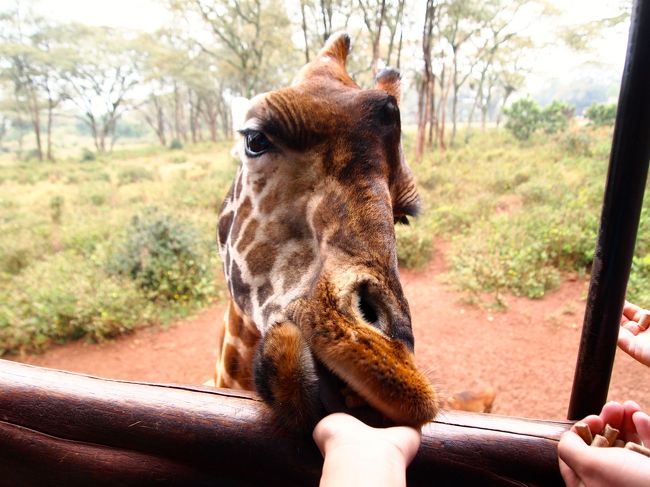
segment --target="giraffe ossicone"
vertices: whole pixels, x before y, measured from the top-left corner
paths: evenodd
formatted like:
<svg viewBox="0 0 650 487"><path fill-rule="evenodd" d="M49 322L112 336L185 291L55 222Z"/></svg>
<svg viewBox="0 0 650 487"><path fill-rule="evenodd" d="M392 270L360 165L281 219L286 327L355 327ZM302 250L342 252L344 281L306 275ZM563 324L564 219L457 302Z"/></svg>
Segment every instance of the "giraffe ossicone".
<svg viewBox="0 0 650 487"><path fill-rule="evenodd" d="M341 409L360 412L357 403L365 403L395 424L420 425L434 418L439 406L436 393L414 362L410 312L399 281L394 225L417 213L420 203L415 183L401 150L400 93L399 72L388 69L378 75L375 89L361 90L344 68L351 44L346 33L333 34L315 59L301 69L291 86L254 97L239 132L241 164L219 215L218 242L230 295L222 335L216 373L216 386L257 390L279 420L290 426L307 429L326 413Z"/></svg>

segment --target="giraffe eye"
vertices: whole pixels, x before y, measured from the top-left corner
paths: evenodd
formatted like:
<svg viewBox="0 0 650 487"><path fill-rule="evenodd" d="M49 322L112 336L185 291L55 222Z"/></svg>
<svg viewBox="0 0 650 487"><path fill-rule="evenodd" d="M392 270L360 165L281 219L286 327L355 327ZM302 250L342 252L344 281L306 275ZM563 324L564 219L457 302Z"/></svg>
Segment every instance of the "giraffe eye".
<svg viewBox="0 0 650 487"><path fill-rule="evenodd" d="M245 143L245 151L247 156L252 157L257 157L268 151L272 145L269 139L261 131L249 130L244 133Z"/></svg>

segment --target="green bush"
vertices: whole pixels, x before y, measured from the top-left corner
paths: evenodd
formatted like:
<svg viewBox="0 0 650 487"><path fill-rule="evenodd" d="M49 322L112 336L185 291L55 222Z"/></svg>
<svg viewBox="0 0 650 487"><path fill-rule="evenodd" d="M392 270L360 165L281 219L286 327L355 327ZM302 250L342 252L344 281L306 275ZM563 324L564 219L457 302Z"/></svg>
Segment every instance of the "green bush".
<svg viewBox="0 0 650 487"><path fill-rule="evenodd" d="M613 126L615 121L617 108L615 104L603 104L593 103L585 112L585 116L589 119L591 124L597 126Z"/></svg>
<svg viewBox="0 0 650 487"><path fill-rule="evenodd" d="M98 263L71 251L67 251L55 255L48 259L33 264L11 282L0 287L0 356L11 352L42 350L52 342L64 342L70 339L85 337L98 340L118 335L141 324L146 324L151 318L151 306L131 281L105 275Z"/></svg>
<svg viewBox="0 0 650 487"><path fill-rule="evenodd" d="M153 180L154 178L152 172L144 168L136 166L130 166L132 167L127 167L119 171L117 176L119 185L129 184L147 180Z"/></svg>
<svg viewBox="0 0 650 487"><path fill-rule="evenodd" d="M413 225L399 225L396 227L397 249L397 255L400 266L407 268L423 268L430 259L433 249L433 243L430 231L422 225L418 226L417 222Z"/></svg>
<svg viewBox="0 0 650 487"><path fill-rule="evenodd" d="M633 260L630 277L628 282L627 293L627 299L633 302L640 303L646 303L650 302L650 253L642 257L636 255Z"/></svg>
<svg viewBox="0 0 650 487"><path fill-rule="evenodd" d="M50 202L51 220L54 224L60 224L62 219L63 210L64 202L64 197L58 195L51 198Z"/></svg>
<svg viewBox="0 0 650 487"><path fill-rule="evenodd" d="M592 155L592 150L593 140L591 135L584 129L578 130L570 130L565 132L559 139L562 146L569 155L576 156L584 156L588 157Z"/></svg>
<svg viewBox="0 0 650 487"><path fill-rule="evenodd" d="M149 208L140 214L133 217L126 231L126 239L108 259L107 268L111 274L129 276L144 291L151 301L176 301L199 300L214 294L214 287L211 263L195 230L191 226L153 208Z"/></svg>
<svg viewBox="0 0 650 487"><path fill-rule="evenodd" d="M551 104L547 105L541 112L540 121L540 126L546 134L553 134L564 131L567 129L569 122L574 116L575 108L561 101L554 100Z"/></svg>
<svg viewBox="0 0 650 487"><path fill-rule="evenodd" d="M173 139L170 144L169 147L170 150L178 150L183 149L183 144L180 140L176 139Z"/></svg>
<svg viewBox="0 0 650 487"><path fill-rule="evenodd" d="M503 110L508 119L505 126L518 140L523 141L528 140L538 127L541 119L541 113L538 103L531 99L520 99L512 104L509 108Z"/></svg>
<svg viewBox="0 0 650 487"><path fill-rule="evenodd" d="M96 159L96 154L92 151L86 148L82 149L81 162L88 162L95 161Z"/></svg>

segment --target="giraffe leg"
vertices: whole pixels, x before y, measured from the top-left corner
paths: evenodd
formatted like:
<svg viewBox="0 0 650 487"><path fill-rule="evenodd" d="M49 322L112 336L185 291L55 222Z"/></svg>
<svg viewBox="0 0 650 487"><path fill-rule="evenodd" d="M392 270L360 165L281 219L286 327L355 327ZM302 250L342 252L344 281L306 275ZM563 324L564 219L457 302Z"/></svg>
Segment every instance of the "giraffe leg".
<svg viewBox="0 0 650 487"><path fill-rule="evenodd" d="M319 398L319 387L314 360L298 328L292 322L285 322L276 325L262 338L254 361L254 370L256 390L270 407L277 419L287 427L301 431L311 431L322 414Z"/></svg>

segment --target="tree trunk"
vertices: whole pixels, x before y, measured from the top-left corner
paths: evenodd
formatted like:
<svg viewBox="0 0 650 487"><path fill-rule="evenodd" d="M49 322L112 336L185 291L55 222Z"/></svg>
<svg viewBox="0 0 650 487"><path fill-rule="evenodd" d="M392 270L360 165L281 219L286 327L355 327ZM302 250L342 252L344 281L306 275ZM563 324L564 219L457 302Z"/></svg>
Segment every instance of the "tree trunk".
<svg viewBox="0 0 650 487"><path fill-rule="evenodd" d="M43 153L40 122L40 113L38 105L38 101L34 92L30 89L28 94L29 98L30 112L32 127L34 132L36 145L37 157L40 163L44 160Z"/></svg>
<svg viewBox="0 0 650 487"><path fill-rule="evenodd" d="M309 63L310 59L309 46L308 32L306 18L305 8L305 4L304 0L300 0L301 15L302 23L302 27L303 37L305 45L305 63Z"/></svg>
<svg viewBox="0 0 650 487"><path fill-rule="evenodd" d="M458 95L459 88L458 81L458 67L457 48L454 48L453 61L453 76L452 80L453 86L452 109L452 131L450 139L450 145L453 146L455 142L455 139L457 131L457 117Z"/></svg>
<svg viewBox="0 0 650 487"><path fill-rule="evenodd" d="M53 119L53 112L55 104L51 97L48 97L48 103L47 126L47 157L46 155L48 161L55 161L52 153L52 143L51 139Z"/></svg>
<svg viewBox="0 0 650 487"><path fill-rule="evenodd" d="M373 40L371 70L373 77L377 74L378 63L380 55L380 43L383 24L384 23L385 7L386 0L382 0L379 14L376 25L376 30L375 35Z"/></svg>

